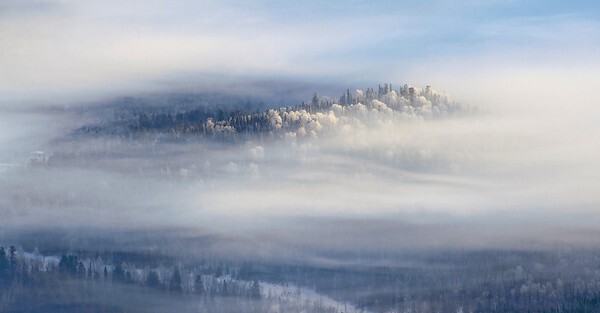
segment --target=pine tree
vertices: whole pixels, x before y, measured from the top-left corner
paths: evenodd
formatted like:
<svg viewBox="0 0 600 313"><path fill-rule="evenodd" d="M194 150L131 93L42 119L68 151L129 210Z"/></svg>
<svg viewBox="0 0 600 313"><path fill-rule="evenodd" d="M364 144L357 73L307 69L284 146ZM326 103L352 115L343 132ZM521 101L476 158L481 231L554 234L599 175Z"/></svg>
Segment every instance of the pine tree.
<svg viewBox="0 0 600 313"><path fill-rule="evenodd" d="M319 104L319 100L318 93L315 92L311 101L311 106L309 111L311 111L311 112L316 109L317 109Z"/></svg>
<svg viewBox="0 0 600 313"><path fill-rule="evenodd" d="M5 251L4 247L0 247L0 284L8 282L9 276L9 263L7 259L6 251Z"/></svg>
<svg viewBox="0 0 600 313"><path fill-rule="evenodd" d="M223 296L227 296L231 295L228 293L230 292L227 281L225 280L224 279L221 288L221 295Z"/></svg>
<svg viewBox="0 0 600 313"><path fill-rule="evenodd" d="M260 287L258 281L256 280L254 280L252 286L250 290L250 294L251 298L256 299L260 299L261 297Z"/></svg>
<svg viewBox="0 0 600 313"><path fill-rule="evenodd" d="M71 255L62 255L59 264L59 270L61 274L66 275L75 276L78 272L78 264L79 264L77 256Z"/></svg>
<svg viewBox="0 0 600 313"><path fill-rule="evenodd" d="M158 274L154 271L150 271L149 276L148 274L147 285L151 288L159 288L161 284L159 278Z"/></svg>
<svg viewBox="0 0 600 313"><path fill-rule="evenodd" d="M201 295L205 293L205 290L201 274L196 276L195 284L194 289L195 287L195 292Z"/></svg>
<svg viewBox="0 0 600 313"><path fill-rule="evenodd" d="M125 281L125 272L121 264L118 264L115 268L113 272L113 280L119 281L121 282Z"/></svg>
<svg viewBox="0 0 600 313"><path fill-rule="evenodd" d="M10 274L14 279L15 275L16 277L17 269L16 249L14 245L11 245L9 249L9 266Z"/></svg>
<svg viewBox="0 0 600 313"><path fill-rule="evenodd" d="M177 292L181 292L182 290L182 280L180 272L178 268L175 268L175 270L173 276L171 280L170 286L170 290Z"/></svg>
<svg viewBox="0 0 600 313"><path fill-rule="evenodd" d="M77 264L77 273L81 278L85 278L85 276L86 272L85 267L82 261L79 261Z"/></svg>

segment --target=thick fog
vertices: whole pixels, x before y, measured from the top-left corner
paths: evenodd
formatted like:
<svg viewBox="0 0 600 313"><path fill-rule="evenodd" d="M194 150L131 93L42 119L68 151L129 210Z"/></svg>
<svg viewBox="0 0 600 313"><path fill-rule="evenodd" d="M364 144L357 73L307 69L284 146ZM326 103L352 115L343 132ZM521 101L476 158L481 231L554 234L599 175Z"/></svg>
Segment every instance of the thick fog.
<svg viewBox="0 0 600 313"><path fill-rule="evenodd" d="M600 34L599 4L593 1L380 1L152 0L138 1L0 0L0 312L331 312L596 312L599 306L600 190L599 58Z"/></svg>
<svg viewBox="0 0 600 313"><path fill-rule="evenodd" d="M238 243L222 247L237 253L299 253L303 251L337 251L390 252L402 248L547 247L566 244L597 245L598 166L596 162L600 151L596 138L599 130L593 117L598 111L593 104L598 95L593 86L541 78L542 84L516 82L508 86L479 84L477 89L457 90L466 99L455 99L471 107L465 114L429 119L426 112L394 111L384 105L370 111L358 105L343 107L334 105L329 112L313 114L299 112L297 118L304 121L301 128L282 137L230 144L206 140L176 143L106 136L71 138L73 129L92 120L70 110L46 112L3 113L3 171L0 175L0 205L5 229L21 230L86 228L112 231L182 229L197 235L215 235ZM39 164L38 149L48 159L47 164ZM273 123L278 123L277 113L273 110Z"/></svg>
<svg viewBox="0 0 600 313"><path fill-rule="evenodd" d="M498 3L479 5L466 1L451 7L432 0L430 15L377 13L364 3L326 6L310 3L298 10L286 5L218 4L183 2L167 11L162 1L119 3L120 11L98 2L36 1L7 1L0 5L1 76L0 81L0 222L5 232L41 229L94 229L98 231L185 230L185 234L212 235L231 240L231 251L254 253L361 250L367 252L396 251L400 248L546 247L565 244L598 245L598 229L600 135L597 82L597 22L591 17L550 12L541 18L489 16ZM110 121L115 99L161 94L216 91L265 101L261 106L273 108L272 124L277 126L277 108L310 101L313 92L335 99L348 88L356 96L383 80L423 87L430 84L464 106L464 114L434 117L426 103L417 111L403 110L401 100L390 98L374 110L355 105L316 114L296 112L302 127L283 136L230 144L200 139L184 143L168 142L152 137L72 136L77 127ZM443 28L449 25L468 34L454 45ZM328 12L339 9L347 15L328 16ZM468 18L460 19L456 12L463 10ZM425 10L416 4L407 9ZM359 28L353 17L361 16Z"/></svg>

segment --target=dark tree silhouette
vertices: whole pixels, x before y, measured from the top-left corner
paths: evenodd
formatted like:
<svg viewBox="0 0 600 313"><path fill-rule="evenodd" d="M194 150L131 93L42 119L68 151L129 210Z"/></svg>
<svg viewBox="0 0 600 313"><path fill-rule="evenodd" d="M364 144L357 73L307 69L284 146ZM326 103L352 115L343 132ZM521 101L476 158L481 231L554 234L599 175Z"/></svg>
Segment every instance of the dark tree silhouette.
<svg viewBox="0 0 600 313"><path fill-rule="evenodd" d="M82 261L79 261L77 264L77 272L80 277L85 278L86 272L85 267Z"/></svg>
<svg viewBox="0 0 600 313"><path fill-rule="evenodd" d="M121 282L124 282L126 278L124 269L123 268L121 264L117 264L113 272L113 280Z"/></svg>
<svg viewBox="0 0 600 313"><path fill-rule="evenodd" d="M202 295L203 294L205 293L205 290L201 274L196 276L195 285L195 292Z"/></svg>
<svg viewBox="0 0 600 313"><path fill-rule="evenodd" d="M256 280L254 280L251 288L250 293L251 298L258 299L262 298L261 297L260 287L258 281Z"/></svg>
<svg viewBox="0 0 600 313"><path fill-rule="evenodd" d="M78 272L78 257L73 255L62 255L59 264L59 272L64 275L73 276L75 276Z"/></svg>
<svg viewBox="0 0 600 313"><path fill-rule="evenodd" d="M170 283L170 288L168 288L172 291L178 292L182 292L183 291L182 286L182 280L180 272L178 268L175 268L173 276Z"/></svg>
<svg viewBox="0 0 600 313"><path fill-rule="evenodd" d="M151 288L160 288L161 286L161 282L160 282L158 274L154 271L150 271L150 272L147 279L147 285Z"/></svg>
<svg viewBox="0 0 600 313"><path fill-rule="evenodd" d="M11 245L9 249L9 266L10 274L13 278L16 276L17 272L17 264L16 253L16 249L14 245Z"/></svg>
<svg viewBox="0 0 600 313"><path fill-rule="evenodd" d="M7 283L9 279L9 263L7 259L6 251L5 251L4 247L0 247L0 284L5 283Z"/></svg>

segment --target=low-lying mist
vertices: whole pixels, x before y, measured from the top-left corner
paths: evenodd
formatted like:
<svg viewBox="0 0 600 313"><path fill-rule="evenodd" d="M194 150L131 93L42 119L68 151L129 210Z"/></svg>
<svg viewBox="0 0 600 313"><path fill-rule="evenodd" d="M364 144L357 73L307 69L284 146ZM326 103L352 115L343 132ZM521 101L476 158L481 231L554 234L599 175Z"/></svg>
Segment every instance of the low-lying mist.
<svg viewBox="0 0 600 313"><path fill-rule="evenodd" d="M562 118L564 97L549 93L533 100L526 96L528 88L514 88L512 93L497 92L494 96L474 91L472 99L496 99L485 103L470 103L468 99L458 99L471 107L463 114L430 116L425 105L420 112L403 110L395 111L387 107L334 106L324 114L298 118L301 128L276 136L245 137L241 142L230 143L194 135L175 142L155 133L138 136L73 136L74 130L94 119L69 110L47 114L6 112L3 116L5 131L0 139L6 148L2 153L4 169L0 174L0 209L4 234L54 230L87 229L102 236L115 232L165 232L181 239L209 236L216 243L211 249L262 257L285 254L292 258L303 253L316 261L328 252L394 253L403 249L456 248L539 248L567 245L598 245L596 205L599 201L596 158L600 150L593 135L599 130L587 117L588 104L570 105L570 115ZM572 97L577 104L586 97Z"/></svg>

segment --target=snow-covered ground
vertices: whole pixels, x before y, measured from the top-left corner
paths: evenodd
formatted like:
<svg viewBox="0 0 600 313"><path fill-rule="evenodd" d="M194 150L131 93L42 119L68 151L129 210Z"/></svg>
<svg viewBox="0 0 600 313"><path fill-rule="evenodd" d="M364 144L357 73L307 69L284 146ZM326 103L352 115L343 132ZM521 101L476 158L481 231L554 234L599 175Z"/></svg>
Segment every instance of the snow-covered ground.
<svg viewBox="0 0 600 313"><path fill-rule="evenodd" d="M308 304L313 304L325 308L333 308L336 312L347 313L369 313L350 304L341 302L333 299L325 295L320 294L311 289L290 284L282 285L264 282L259 282L262 298L280 299L285 302L296 304L300 306ZM32 252L24 252L21 247L17 247L17 258L26 260L31 264L36 264L41 271L47 271L53 268L57 268L61 257L52 255L48 256L41 255L37 249ZM110 273L114 270L114 265L110 264L106 264L99 258L95 260L87 259L81 260L86 270L91 266L98 274L105 266ZM220 277L214 277L211 275L202 275L206 286L212 277L217 282L221 282L225 281L243 283L251 285L252 281L244 281L235 279L229 275L225 275ZM147 275L148 269L145 270L130 264L126 266L128 271L136 274L134 279L144 280L142 277ZM195 277L193 269L189 272L184 270L183 276L188 279L186 285L192 286ZM170 268L166 267L153 268L161 276L167 277L172 274ZM272 312L278 312L278 308L273 308Z"/></svg>
<svg viewBox="0 0 600 313"><path fill-rule="evenodd" d="M300 304L312 303L322 305L320 306L335 308L337 312L350 313L360 313L358 312L369 313L350 304L337 301L327 296L322 295L311 289L300 287L290 284L285 286L263 282L260 283L261 294L265 297L278 298L285 301Z"/></svg>

